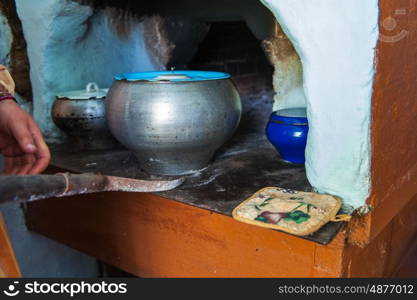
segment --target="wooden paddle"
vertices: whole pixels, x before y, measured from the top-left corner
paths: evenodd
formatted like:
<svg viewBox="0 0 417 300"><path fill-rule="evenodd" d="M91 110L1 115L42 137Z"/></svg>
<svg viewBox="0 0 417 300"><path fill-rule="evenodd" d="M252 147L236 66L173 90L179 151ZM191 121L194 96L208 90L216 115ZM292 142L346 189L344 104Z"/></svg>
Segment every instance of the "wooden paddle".
<svg viewBox="0 0 417 300"><path fill-rule="evenodd" d="M184 182L184 178L172 180L142 180L86 173L82 174L59 173L55 175L36 175L14 176L0 176L0 203L15 201L25 202L54 197L61 197L74 195L108 191L143 192L157 192L170 190L175 188Z"/></svg>

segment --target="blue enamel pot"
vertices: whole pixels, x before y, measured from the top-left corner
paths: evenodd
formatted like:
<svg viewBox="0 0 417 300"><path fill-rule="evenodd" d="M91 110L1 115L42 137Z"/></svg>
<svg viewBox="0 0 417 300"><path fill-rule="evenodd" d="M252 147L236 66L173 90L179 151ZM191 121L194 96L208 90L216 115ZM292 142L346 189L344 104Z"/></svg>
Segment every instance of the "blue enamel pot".
<svg viewBox="0 0 417 300"><path fill-rule="evenodd" d="M307 140L308 128L308 121L306 115L306 108L291 108L289 109L284 109L276 111L272 113L266 128L266 134L269 141L277 150L283 160L293 163L302 164L305 162L305 149Z"/></svg>

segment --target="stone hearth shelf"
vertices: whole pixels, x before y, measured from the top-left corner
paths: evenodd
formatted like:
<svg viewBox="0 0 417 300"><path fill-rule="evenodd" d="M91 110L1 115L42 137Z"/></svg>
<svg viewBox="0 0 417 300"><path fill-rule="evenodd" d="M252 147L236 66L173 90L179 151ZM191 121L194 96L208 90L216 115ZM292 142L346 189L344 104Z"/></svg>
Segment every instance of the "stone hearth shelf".
<svg viewBox="0 0 417 300"><path fill-rule="evenodd" d="M304 166L291 164L281 161L279 155L262 134L247 134L236 137L218 151L212 162L207 168L186 177L185 184L174 190L155 194L162 197L222 214L227 216L231 216L233 208L263 187L273 186L303 191L311 191L312 189L306 177ZM61 169L77 173L88 172L117 176L141 179L163 179L168 177L151 176L141 171L140 166L132 153L126 149L103 151L76 151L65 145L52 146L53 157L52 165ZM328 244L341 227L343 223L329 223L320 230L304 238L322 244Z"/></svg>

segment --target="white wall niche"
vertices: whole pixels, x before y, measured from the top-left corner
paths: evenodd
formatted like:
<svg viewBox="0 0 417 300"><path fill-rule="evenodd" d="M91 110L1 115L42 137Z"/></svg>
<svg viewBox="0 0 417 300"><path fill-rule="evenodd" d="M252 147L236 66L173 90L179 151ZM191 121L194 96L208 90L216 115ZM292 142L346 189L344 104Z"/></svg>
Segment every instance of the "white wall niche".
<svg viewBox="0 0 417 300"><path fill-rule="evenodd" d="M309 123L309 132L306 153L306 169L308 179L317 192L337 195L344 200L345 205L357 208L365 204L370 191L370 130L371 106L375 68L375 50L378 39L378 23L379 9L378 0L261 0L274 14L284 31L293 44L301 60L303 69L303 83Z"/></svg>

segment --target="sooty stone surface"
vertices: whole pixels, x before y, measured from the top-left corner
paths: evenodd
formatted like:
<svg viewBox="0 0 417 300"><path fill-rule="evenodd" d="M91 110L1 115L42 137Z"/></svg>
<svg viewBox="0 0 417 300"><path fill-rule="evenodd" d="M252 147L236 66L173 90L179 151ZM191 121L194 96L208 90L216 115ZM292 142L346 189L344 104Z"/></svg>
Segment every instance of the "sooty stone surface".
<svg viewBox="0 0 417 300"><path fill-rule="evenodd" d="M304 166L291 164L280 160L279 155L262 134L255 133L238 135L218 151L210 164L204 169L187 176L184 184L174 190L158 193L160 196L226 215L231 216L232 210L239 204L261 188L273 186L304 191L313 191L306 177ZM168 177L150 175L141 170L139 163L130 151L122 149L102 151L80 151L73 149L68 145L52 145L52 165L73 172L91 172L117 176L141 179L160 179ZM342 223L328 223L317 232L304 238L323 244L329 243L341 227Z"/></svg>

